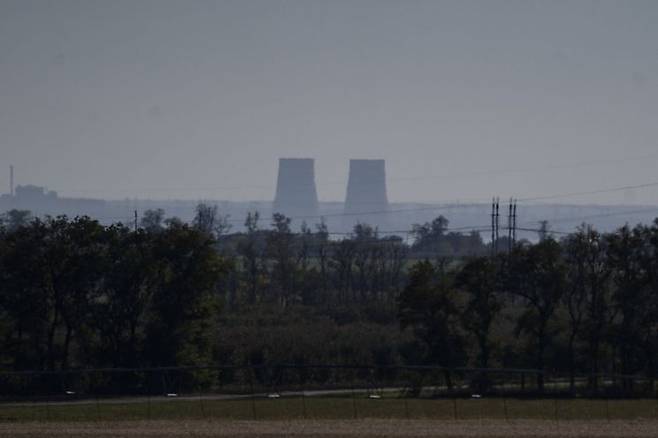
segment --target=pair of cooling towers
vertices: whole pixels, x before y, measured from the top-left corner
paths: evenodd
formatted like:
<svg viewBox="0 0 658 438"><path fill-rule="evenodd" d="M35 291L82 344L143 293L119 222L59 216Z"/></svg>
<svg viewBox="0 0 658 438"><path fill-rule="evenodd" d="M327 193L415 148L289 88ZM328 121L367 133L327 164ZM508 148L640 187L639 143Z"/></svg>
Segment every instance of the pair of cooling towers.
<svg viewBox="0 0 658 438"><path fill-rule="evenodd" d="M282 213L289 217L310 221L318 217L319 211L314 168L314 160L306 158L280 158L279 163L277 185L273 208L274 212ZM373 213L385 212L388 208L388 203L386 187L385 160L351 159L349 165L349 174L344 209L345 216L353 217L356 222L361 219L360 214L365 219Z"/></svg>

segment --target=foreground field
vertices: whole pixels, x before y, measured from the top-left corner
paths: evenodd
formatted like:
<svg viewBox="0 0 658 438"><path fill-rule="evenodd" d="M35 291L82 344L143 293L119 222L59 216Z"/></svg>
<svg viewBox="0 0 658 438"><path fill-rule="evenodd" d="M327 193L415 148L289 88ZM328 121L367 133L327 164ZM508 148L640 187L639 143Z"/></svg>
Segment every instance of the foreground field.
<svg viewBox="0 0 658 438"><path fill-rule="evenodd" d="M276 399L261 398L217 399L199 397L182 399L93 400L49 403L0 404L0 423L51 422L102 422L156 420L295 420L305 419L326 420L342 420L368 418L381 419L474 420L486 419L501 420L525 420L529 419L558 421L591 420L658 420L658 399L618 400L584 399L542 399L538 400L493 398L471 399L414 399L393 397L372 399L365 397L283 397Z"/></svg>
<svg viewBox="0 0 658 438"><path fill-rule="evenodd" d="M652 420L620 421L583 421L555 422L544 420L522 420L509 422L498 420L474 420L452 421L422 420L385 420L366 419L362 420L306 420L284 421L158 421L74 423L29 423L0 425L0 437L39 437L46 436L58 438L69 437L79 438L96 437L116 437L123 438L148 436L169 437L266 437L270 438L287 437L313 437L336 438L365 437L449 437L453 438L470 437L491 438L495 437L536 438L550 437L607 438L618 437L645 438L658 436L658 421Z"/></svg>

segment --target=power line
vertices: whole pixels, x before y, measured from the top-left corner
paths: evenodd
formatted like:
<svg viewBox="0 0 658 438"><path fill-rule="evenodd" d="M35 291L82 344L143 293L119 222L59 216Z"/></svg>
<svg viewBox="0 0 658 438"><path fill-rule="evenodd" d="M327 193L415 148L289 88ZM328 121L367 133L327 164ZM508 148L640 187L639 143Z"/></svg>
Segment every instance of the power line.
<svg viewBox="0 0 658 438"><path fill-rule="evenodd" d="M554 230L549 230L547 231L549 234L553 234L568 235L573 234L573 232L562 231ZM532 232L538 232L543 231L543 230L535 228L530 228L518 227L520 228L516 228L521 231Z"/></svg>
<svg viewBox="0 0 658 438"><path fill-rule="evenodd" d="M448 205L439 205L426 207L402 209L397 209L377 210L361 212L351 212L333 213L312 215L294 216L286 216L292 220L317 219L321 219L335 217L362 216L370 216L388 214L393 214L409 212L428 211L438 211L455 208L472 208L475 204L452 204ZM236 219L228 221L232 223L241 222L243 221Z"/></svg>
<svg viewBox="0 0 658 438"><path fill-rule="evenodd" d="M358 213L341 213L322 215L289 217L293 219L316 218L329 217L356 216L361 216L407 212L442 210L456 208L469 208L482 203L475 202L472 204L461 204L439 205L428 207L401 209L383 210ZM516 201L526 202L539 200L556 199L581 195L607 193L633 189L652 187L658 186L658 182L651 182L642 184L622 186L597 190L549 195L545 195L525 198L518 198Z"/></svg>
<svg viewBox="0 0 658 438"><path fill-rule="evenodd" d="M472 208L480 204L476 202L472 204L456 204L438 205L423 207L395 209L377 210L362 212L352 212L328 213L315 215L297 216L288 217L293 220L318 219L337 217L362 216L369 216L426 211L441 211L449 209L462 208ZM547 195L524 198L518 199L523 202L528 202L542 200L563 198L584 195L606 193L645 188L658 186L658 182L649 182L647 183L621 186L596 190ZM561 222L578 219L582 219L649 212L658 211L658 208L650 208L652 209L629 211L624 211L570 218L560 218L553 221L555 222ZM127 223L133 219L126 216L116 216L112 217L95 217L99 220L111 219L118 219ZM492 241L497 241L496 227L497 216L494 216L492 211ZM513 209L514 215L514 224L516 224L516 201ZM244 220L238 219L226 221L232 223L240 223ZM528 230L519 228L519 230L528 231Z"/></svg>
<svg viewBox="0 0 658 438"><path fill-rule="evenodd" d="M658 182L651 182L649 183L623 186L605 189L596 190L579 192L561 193L563 194L549 195L539 196L535 197L521 198L519 200L524 202L541 200L554 199L585 195L608 193L628 190L652 187L658 186Z"/></svg>
<svg viewBox="0 0 658 438"><path fill-rule="evenodd" d="M481 232L490 230L490 226L483 225L481 226L471 226L449 227L442 230L447 233L454 232L467 232L474 231ZM412 234L413 230L409 229L405 230L383 230L373 229L374 233L375 231L379 234L399 235L402 234ZM336 235L353 236L356 234L353 232L328 232L325 234L332 235Z"/></svg>
<svg viewBox="0 0 658 438"><path fill-rule="evenodd" d="M479 204L454 204L448 205L417 208L372 211L361 213L348 213L322 214L311 216L293 216L288 218L293 220L298 219L321 219L329 217L336 217L366 215L370 216L373 215L393 213L415 212L422 211L440 211L457 208L469 208ZM561 218L551 220L551 222L566 222L574 220L623 215L628 214L638 214L654 212L658 212L658 206L646 209L625 211ZM120 221L131 222L134 218L130 216L93 216L94 219L101 220L116 220ZM513 207L513 225L516 224L516 202ZM229 219L228 223L242 223L244 219ZM478 227L490 230L495 228L495 224L491 226ZM523 224L534 224L534 221L528 221ZM461 229L468 229L471 227L457 227ZM395 230L391 232L402 232L402 230ZM525 229L515 228L521 230L526 231ZM451 228L448 230L455 230L455 228Z"/></svg>
<svg viewBox="0 0 658 438"><path fill-rule="evenodd" d="M568 222L578 220L582 220L594 218L599 218L616 216L630 214L637 214L650 213L654 212L658 213L658 207L646 208L648 209L613 212L604 213L588 215L568 217L563 217L551 220L550 223L559 222ZM528 224L538 223L536 222L525 222Z"/></svg>

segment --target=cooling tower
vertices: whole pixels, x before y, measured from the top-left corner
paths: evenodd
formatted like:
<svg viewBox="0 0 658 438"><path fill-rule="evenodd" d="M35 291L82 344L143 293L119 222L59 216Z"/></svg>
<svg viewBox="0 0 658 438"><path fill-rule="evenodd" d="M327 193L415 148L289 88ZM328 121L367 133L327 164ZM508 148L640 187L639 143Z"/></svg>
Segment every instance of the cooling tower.
<svg viewBox="0 0 658 438"><path fill-rule="evenodd" d="M281 158L279 161L279 167L276 192L273 207L273 212L281 213L293 218L299 218L294 221L298 223L305 219L308 223L312 223L318 218L308 217L307 216L318 216L318 202L315 182L314 167L314 159L303 159Z"/></svg>
<svg viewBox="0 0 658 438"><path fill-rule="evenodd" d="M385 213L388 209L388 203L386 187L385 160L380 160L350 159L349 175L345 205L345 216L344 225L349 226L358 222L371 224L381 227L385 224L387 215Z"/></svg>

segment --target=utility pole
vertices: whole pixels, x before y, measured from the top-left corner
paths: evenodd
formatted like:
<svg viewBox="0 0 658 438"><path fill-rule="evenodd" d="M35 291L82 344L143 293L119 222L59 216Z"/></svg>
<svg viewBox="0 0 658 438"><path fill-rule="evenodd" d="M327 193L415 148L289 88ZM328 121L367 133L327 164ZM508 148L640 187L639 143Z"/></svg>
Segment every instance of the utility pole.
<svg viewBox="0 0 658 438"><path fill-rule="evenodd" d="M507 228L508 228L508 253L511 254L512 250L512 220L513 204L513 200L514 199L510 198L509 202Z"/></svg>
<svg viewBox="0 0 658 438"><path fill-rule="evenodd" d="M13 199L14 196L14 166L12 165L10 165L10 194Z"/></svg>
<svg viewBox="0 0 658 438"><path fill-rule="evenodd" d="M513 204L512 215L512 242L514 246L516 242L516 232L517 224L516 220L517 216L517 200L515 199Z"/></svg>
<svg viewBox="0 0 658 438"><path fill-rule="evenodd" d="M495 254L495 246L494 248L495 242L495 198L496 197L492 198L491 220L491 256L493 257Z"/></svg>
<svg viewBox="0 0 658 438"><path fill-rule="evenodd" d="M499 228L499 199L497 196L495 203L495 252L498 253Z"/></svg>
<svg viewBox="0 0 658 438"><path fill-rule="evenodd" d="M138 228L138 213L136 209L134 212L134 231L137 232Z"/></svg>

